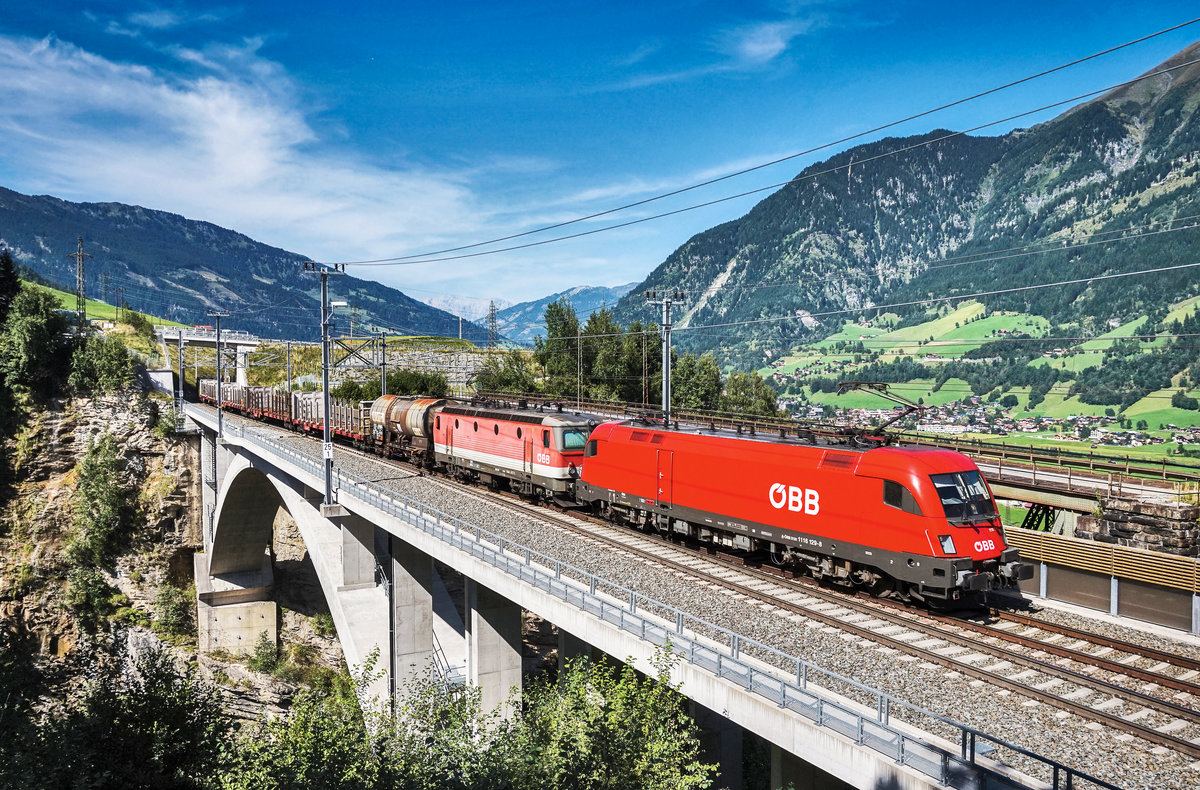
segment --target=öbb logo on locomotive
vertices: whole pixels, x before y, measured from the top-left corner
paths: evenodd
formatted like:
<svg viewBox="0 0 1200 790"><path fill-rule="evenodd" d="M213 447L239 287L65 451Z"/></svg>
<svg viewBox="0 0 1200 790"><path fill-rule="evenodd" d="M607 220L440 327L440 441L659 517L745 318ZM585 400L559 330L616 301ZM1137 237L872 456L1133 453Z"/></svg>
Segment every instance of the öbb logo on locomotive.
<svg viewBox="0 0 1200 790"><path fill-rule="evenodd" d="M781 483L775 483L770 488L768 497L771 504L775 509L782 509L786 506L789 511L798 512L803 512L808 515L817 515L819 511L819 492L814 489L806 489Z"/></svg>

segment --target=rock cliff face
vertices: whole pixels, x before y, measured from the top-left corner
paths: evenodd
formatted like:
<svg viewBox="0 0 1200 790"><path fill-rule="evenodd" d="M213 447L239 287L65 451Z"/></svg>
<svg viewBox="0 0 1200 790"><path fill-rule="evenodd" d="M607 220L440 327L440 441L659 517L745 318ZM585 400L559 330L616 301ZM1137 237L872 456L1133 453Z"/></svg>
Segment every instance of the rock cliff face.
<svg viewBox="0 0 1200 790"><path fill-rule="evenodd" d="M266 710L286 708L298 682L248 670L243 664L218 656L195 656L193 634L166 633L159 622L162 590L170 588L182 597L181 610L194 612L192 555L202 547L198 440L155 432L161 410L170 406L133 393L119 397L55 402L31 419L17 437L1 449L12 457L15 475L6 509L0 519L0 625L21 649L37 655L38 668L55 689L73 687L87 662L84 657L97 642L81 622L70 602L72 563L66 550L73 526L80 461L92 443L105 433L113 435L117 449L117 480L112 481L131 492L132 516L122 523L118 555L98 569L111 594L110 606L96 632L111 632L132 649L152 641L166 641L180 661L198 661L204 674L223 688L231 713L243 719L257 719ZM324 608L319 585L293 525L283 512L278 526L277 559L288 571L290 597L283 601L282 634L288 660L301 654L308 665L336 670L342 657L335 637L315 634L310 616ZM61 698L61 694L46 689L47 699Z"/></svg>
<svg viewBox="0 0 1200 790"><path fill-rule="evenodd" d="M11 444L16 481L0 533L0 610L5 626L18 635L35 638L43 655L66 656L80 639L79 627L64 601L65 579L72 566L64 551L71 529L78 463L91 444L105 433L112 434L118 447L119 484L136 494L137 523L122 524L121 542L130 549L101 571L105 580L128 598L128 606L150 612L159 586L169 582L186 585L182 570L196 533L193 505L197 500L184 442L163 438L151 430L158 419L159 403L143 399L110 398L55 402L32 419Z"/></svg>

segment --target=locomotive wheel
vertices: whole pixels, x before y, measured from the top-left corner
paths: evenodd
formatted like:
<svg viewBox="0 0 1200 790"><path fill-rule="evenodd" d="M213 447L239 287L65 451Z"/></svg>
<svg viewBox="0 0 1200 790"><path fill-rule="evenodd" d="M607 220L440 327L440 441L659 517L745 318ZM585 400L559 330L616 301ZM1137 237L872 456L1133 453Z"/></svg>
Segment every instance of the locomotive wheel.
<svg viewBox="0 0 1200 790"><path fill-rule="evenodd" d="M888 598L897 597L897 584L896 580L886 575L882 575L875 581L871 584L867 586L867 592L873 596L881 598Z"/></svg>

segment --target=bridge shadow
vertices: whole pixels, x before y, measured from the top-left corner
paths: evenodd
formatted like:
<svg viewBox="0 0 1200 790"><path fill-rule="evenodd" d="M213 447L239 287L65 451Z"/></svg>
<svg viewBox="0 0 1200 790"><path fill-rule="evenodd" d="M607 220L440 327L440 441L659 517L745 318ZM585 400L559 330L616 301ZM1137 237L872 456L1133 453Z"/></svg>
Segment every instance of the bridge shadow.
<svg viewBox="0 0 1200 790"><path fill-rule="evenodd" d="M307 551L298 559L276 559L274 563L274 598L280 606L310 617L319 614L330 614L330 609L325 597L316 569Z"/></svg>

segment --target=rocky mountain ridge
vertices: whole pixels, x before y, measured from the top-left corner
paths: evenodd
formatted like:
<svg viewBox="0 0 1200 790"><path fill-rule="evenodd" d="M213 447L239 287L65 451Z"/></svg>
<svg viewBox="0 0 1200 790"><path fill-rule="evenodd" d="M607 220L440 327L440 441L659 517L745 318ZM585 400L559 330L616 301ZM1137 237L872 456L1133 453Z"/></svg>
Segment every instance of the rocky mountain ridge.
<svg viewBox="0 0 1200 790"><path fill-rule="evenodd" d="M71 292L75 289L75 262L68 257L77 250L77 238L82 236L89 259L84 263L87 296L115 303L119 287L124 301L135 310L184 323L211 324L207 310L229 310L226 326L271 338L309 340L319 337L320 278L302 273L305 256L263 244L235 231L163 211L117 203L75 203L48 196L30 196L0 187L0 244L9 248L17 262ZM396 334L458 337L459 318L379 283L347 275L333 279L334 297L360 311L355 323ZM486 330L472 323L463 323L464 338L477 341L487 340ZM338 319L348 323L348 314Z"/></svg>
<svg viewBox="0 0 1200 790"><path fill-rule="evenodd" d="M593 312L604 307L612 308L633 289L636 283L629 283L612 287L596 286L578 286L537 299L524 302L496 311L500 333L506 338L519 343L532 343L535 337L545 335L544 313L548 305L561 299L569 300L582 321Z"/></svg>
<svg viewBox="0 0 1200 790"><path fill-rule="evenodd" d="M855 147L809 167L742 217L698 234L679 247L634 290L685 290L688 294L677 337L683 349L719 351L724 358L759 363L796 344L838 329L843 320L885 305L1002 290L1015 285L1037 285L1149 268L1147 262L1189 264L1200 256L1200 241L1182 232L1102 244L1089 249L1020 256L999 252L1028 245L1117 239L1138 228L1170 229L1165 223L1200 214L1194 188L1200 176L1200 65L1177 67L1200 57L1197 43L1147 74L1159 75L1122 87L1039 125L997 137L958 135L943 129L908 138L888 138ZM1169 275L1087 283L980 297L990 307L1043 315L1056 324L1097 324L1146 312L1167 288L1174 298L1200 291L1200 273L1190 268ZM625 323L643 315L641 300L627 295L617 307L617 318ZM888 308L918 322L922 305Z"/></svg>

